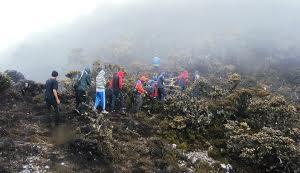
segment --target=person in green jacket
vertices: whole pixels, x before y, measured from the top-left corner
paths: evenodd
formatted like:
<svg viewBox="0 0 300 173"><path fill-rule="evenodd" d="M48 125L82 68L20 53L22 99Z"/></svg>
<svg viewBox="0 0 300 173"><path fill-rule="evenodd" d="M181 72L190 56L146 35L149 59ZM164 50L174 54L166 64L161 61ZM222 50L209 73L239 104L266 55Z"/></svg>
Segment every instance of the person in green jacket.
<svg viewBox="0 0 300 173"><path fill-rule="evenodd" d="M89 68L85 68L81 73L75 84L74 89L75 89L76 105L76 109L75 109L78 113L82 114L86 113L88 104L87 101L88 103L87 91L91 85L91 71Z"/></svg>

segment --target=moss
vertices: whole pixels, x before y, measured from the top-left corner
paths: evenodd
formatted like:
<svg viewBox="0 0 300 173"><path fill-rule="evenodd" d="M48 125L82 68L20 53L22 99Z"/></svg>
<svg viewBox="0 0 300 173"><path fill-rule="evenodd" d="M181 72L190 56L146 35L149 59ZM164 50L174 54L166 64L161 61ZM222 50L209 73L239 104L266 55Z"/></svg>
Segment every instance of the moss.
<svg viewBox="0 0 300 173"><path fill-rule="evenodd" d="M188 143L187 142L183 142L179 144L178 147L179 149L186 150L188 149Z"/></svg>

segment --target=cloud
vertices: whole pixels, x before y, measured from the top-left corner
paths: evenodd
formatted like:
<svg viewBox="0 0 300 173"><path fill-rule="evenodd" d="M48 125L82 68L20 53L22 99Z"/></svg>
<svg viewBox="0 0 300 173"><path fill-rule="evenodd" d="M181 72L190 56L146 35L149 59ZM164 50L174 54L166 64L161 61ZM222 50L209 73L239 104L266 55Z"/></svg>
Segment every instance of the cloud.
<svg viewBox="0 0 300 173"><path fill-rule="evenodd" d="M10 0L4 1L0 1L0 19L1 23L0 32L0 36L1 40L0 45L0 51L2 51L13 45L23 41L31 34L38 32L45 32L60 25L62 25L73 22L77 17L88 15L94 11L97 6L102 3L106 2L102 0L87 0L89 1L81 0ZM113 2L119 3L124 2L121 0L113 0Z"/></svg>

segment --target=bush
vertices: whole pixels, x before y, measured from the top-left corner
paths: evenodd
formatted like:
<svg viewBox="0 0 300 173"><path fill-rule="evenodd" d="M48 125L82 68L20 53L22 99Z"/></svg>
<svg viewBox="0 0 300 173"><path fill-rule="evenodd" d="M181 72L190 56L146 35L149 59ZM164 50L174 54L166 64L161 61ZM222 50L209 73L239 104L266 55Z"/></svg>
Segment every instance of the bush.
<svg viewBox="0 0 300 173"><path fill-rule="evenodd" d="M270 128L264 128L260 131L254 134L248 133L246 129L233 123L232 125L227 124L227 129L229 129L229 132L228 136L230 136L227 144L229 156L233 159L237 161L245 164L249 166L255 166L254 170L260 170L264 172L296 172L300 171L300 147L295 141L290 138L285 136L281 131Z"/></svg>
<svg viewBox="0 0 300 173"><path fill-rule="evenodd" d="M6 90L11 86L11 82L10 78L6 75L2 73L0 73L0 93L4 92Z"/></svg>
<svg viewBox="0 0 300 173"><path fill-rule="evenodd" d="M273 129L286 130L284 129L295 127L295 126L299 120L300 117L294 105L291 104L284 99L284 97L274 96L269 96L264 99L260 98L254 98L252 99L246 112L247 116L247 118L246 122L252 127L256 129L260 129L263 127L272 127Z"/></svg>

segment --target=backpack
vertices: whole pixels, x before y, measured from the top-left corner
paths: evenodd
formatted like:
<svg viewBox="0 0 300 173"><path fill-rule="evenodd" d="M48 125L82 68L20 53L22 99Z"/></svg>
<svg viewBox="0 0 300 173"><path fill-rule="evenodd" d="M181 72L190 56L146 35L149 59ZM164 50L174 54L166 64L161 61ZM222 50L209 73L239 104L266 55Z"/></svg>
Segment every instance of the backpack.
<svg viewBox="0 0 300 173"><path fill-rule="evenodd" d="M112 89L119 89L119 77L117 73L116 72L113 76L112 81Z"/></svg>
<svg viewBox="0 0 300 173"><path fill-rule="evenodd" d="M73 87L76 91L78 87L82 78L83 74L82 72L80 75L77 75L76 80L73 86Z"/></svg>

